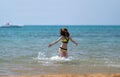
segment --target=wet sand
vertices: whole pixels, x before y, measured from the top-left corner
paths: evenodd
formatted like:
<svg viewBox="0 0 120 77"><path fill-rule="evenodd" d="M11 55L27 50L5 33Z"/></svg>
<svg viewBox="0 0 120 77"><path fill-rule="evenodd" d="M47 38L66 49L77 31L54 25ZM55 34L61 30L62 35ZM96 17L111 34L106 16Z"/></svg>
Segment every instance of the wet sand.
<svg viewBox="0 0 120 77"><path fill-rule="evenodd" d="M80 74L82 75L74 74L68 74L54 75L43 75L29 76L0 76L1 77L120 77L120 73L110 74L103 74L100 73L96 74Z"/></svg>

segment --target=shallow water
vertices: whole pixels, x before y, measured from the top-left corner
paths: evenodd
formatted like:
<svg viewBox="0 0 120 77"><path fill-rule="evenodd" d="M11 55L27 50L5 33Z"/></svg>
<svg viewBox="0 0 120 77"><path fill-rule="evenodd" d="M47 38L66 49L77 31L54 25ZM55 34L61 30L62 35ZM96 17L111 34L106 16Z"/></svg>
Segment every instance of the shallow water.
<svg viewBox="0 0 120 77"><path fill-rule="evenodd" d="M42 74L49 74L70 73L83 73L108 72L120 72L120 39L120 35L119 30L120 32L120 26L70 26L36 26L32 25L34 26L24 26L20 28L0 28L0 75L10 75L15 74L13 75L18 75L25 74L23 75ZM60 45L61 42L55 45L50 48L47 47L49 43L50 43L55 40L59 37L59 29L64 27L68 28L72 38L80 44L76 47L72 42L69 42L68 49L68 53L69 57L67 59L58 57L58 49ZM93 70L93 71L90 70L94 69Z"/></svg>

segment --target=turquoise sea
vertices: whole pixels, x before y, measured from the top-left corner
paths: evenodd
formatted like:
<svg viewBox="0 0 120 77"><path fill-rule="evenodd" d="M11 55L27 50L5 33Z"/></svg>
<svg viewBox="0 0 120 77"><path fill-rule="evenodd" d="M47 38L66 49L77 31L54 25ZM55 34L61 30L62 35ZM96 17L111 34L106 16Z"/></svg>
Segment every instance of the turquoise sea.
<svg viewBox="0 0 120 77"><path fill-rule="evenodd" d="M25 25L27 26L18 27L4 28L0 27L0 75L31 75L52 74L70 74L68 73L74 74L95 73L116 73L120 72L120 26L109 25L105 26L95 26L89 25L85 26L73 25L70 26L66 25L67 26L59 25L43 25L38 26L32 25ZM60 45L61 42L58 43L50 48L48 48L48 44L56 40L59 36L59 29L62 28L67 28L70 33L72 38L80 45L76 46L71 42L69 42L68 49L68 53L69 57L67 59L61 58L58 57L58 49Z"/></svg>

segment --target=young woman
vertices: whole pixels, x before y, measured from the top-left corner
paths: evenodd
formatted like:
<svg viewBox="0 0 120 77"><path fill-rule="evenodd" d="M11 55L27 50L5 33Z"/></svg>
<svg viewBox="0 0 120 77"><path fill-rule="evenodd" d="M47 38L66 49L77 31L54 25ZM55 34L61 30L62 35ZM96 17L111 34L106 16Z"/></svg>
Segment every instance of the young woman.
<svg viewBox="0 0 120 77"><path fill-rule="evenodd" d="M69 33L67 29L65 28L61 28L60 31L60 37L55 41L49 44L48 47L50 47L55 44L57 43L61 40L62 43L61 44L59 49L59 53L60 57L64 57L67 58L68 56L67 51L67 47L69 40L73 42L77 47L78 43L77 43L71 38Z"/></svg>

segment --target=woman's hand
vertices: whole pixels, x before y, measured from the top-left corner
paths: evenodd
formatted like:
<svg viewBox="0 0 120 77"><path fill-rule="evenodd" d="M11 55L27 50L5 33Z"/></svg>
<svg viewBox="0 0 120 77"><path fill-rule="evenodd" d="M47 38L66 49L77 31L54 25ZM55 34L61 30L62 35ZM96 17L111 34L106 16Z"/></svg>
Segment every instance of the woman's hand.
<svg viewBox="0 0 120 77"><path fill-rule="evenodd" d="M78 46L78 43L75 43L76 46Z"/></svg>
<svg viewBox="0 0 120 77"><path fill-rule="evenodd" d="M51 44L49 44L48 47L49 48L53 45Z"/></svg>
<svg viewBox="0 0 120 77"><path fill-rule="evenodd" d="M78 46L78 43L76 43L76 46Z"/></svg>

